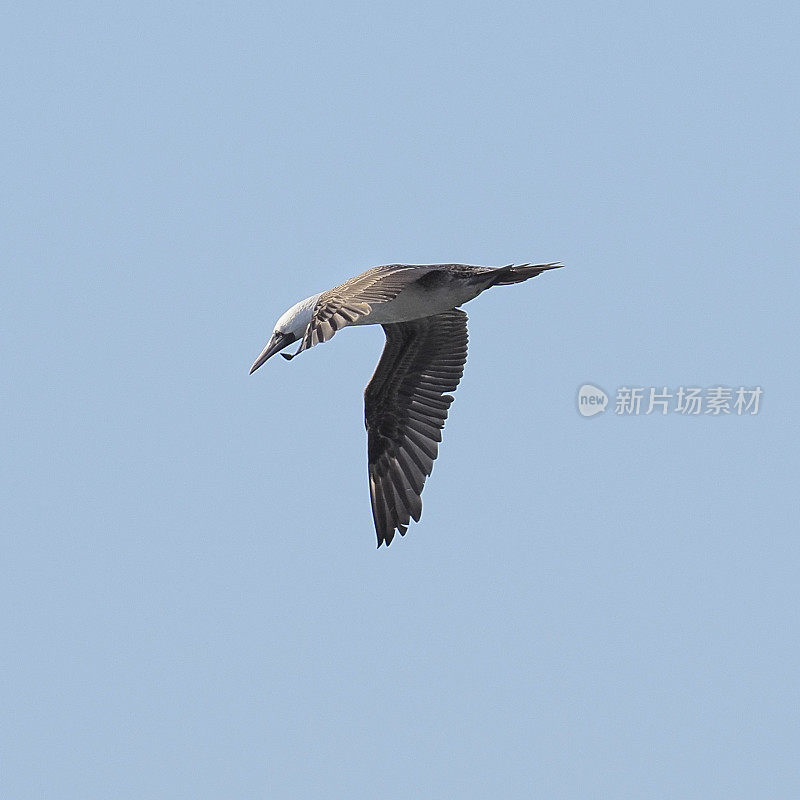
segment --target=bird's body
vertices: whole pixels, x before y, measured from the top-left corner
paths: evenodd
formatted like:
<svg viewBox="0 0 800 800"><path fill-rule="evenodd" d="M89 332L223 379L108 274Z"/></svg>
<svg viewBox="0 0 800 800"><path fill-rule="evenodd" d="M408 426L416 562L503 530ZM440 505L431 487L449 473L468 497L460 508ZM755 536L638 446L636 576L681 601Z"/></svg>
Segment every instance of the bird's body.
<svg viewBox="0 0 800 800"><path fill-rule="evenodd" d="M390 544L397 530L404 535L411 518L418 522L421 514L421 494L426 478L431 472L452 397L445 393L456 390L467 358L467 315L458 308L491 286L521 282L560 265L558 263L493 268L455 264L425 265L388 265L373 268L332 289L310 297L293 306L277 322L272 337L251 369L251 373L277 352L301 338L299 350L293 355L281 354L288 359L321 342L328 341L340 328L351 325L381 324L386 331L386 346L365 393L365 420L368 433L368 455L371 501L378 542Z"/></svg>

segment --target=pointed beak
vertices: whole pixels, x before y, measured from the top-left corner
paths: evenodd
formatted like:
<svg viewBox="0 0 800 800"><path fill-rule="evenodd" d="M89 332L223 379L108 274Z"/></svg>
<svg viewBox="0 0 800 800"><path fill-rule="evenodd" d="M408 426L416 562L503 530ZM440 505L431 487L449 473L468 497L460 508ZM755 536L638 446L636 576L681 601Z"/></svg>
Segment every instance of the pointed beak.
<svg viewBox="0 0 800 800"><path fill-rule="evenodd" d="M299 337L290 333L288 334L274 333L271 338L254 363L250 370L250 375L261 366L271 357L275 354L295 341Z"/></svg>

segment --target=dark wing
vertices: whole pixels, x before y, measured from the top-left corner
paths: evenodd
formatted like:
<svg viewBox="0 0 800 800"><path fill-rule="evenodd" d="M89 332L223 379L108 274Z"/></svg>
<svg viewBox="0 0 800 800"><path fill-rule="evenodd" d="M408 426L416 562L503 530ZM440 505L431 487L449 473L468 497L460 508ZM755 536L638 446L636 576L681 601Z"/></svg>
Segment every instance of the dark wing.
<svg viewBox="0 0 800 800"><path fill-rule="evenodd" d="M346 282L323 293L319 298L297 354L319 343L329 341L337 331L369 313L373 305L395 299L400 292L419 277L418 270L414 267L402 265L387 265L373 268Z"/></svg>
<svg viewBox="0 0 800 800"><path fill-rule="evenodd" d="M384 325L386 344L375 372L365 391L365 418L368 435L368 456L371 502L379 546L383 543L390 544L397 530L404 536L411 518L419 522L422 510L421 495L426 478L431 474L449 407L454 398L445 393L454 391L462 377L467 355L467 314L460 310L452 310L441 314L408 322Z"/></svg>

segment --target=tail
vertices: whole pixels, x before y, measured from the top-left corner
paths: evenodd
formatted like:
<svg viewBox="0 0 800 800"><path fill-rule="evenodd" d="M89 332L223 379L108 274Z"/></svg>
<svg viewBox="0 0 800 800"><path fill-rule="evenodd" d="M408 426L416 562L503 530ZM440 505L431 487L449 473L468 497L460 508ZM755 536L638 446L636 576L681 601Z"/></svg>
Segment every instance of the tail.
<svg viewBox="0 0 800 800"><path fill-rule="evenodd" d="M564 267L559 261L550 263L533 265L529 264L515 265L509 265L497 269L495 273L497 277L492 285L510 285L525 281L529 279L537 276L544 271Z"/></svg>

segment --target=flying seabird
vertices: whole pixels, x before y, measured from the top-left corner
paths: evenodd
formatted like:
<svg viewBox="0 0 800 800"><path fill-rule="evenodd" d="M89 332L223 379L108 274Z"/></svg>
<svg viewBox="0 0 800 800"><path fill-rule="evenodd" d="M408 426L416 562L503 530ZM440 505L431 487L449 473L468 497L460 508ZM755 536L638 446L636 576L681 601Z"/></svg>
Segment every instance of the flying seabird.
<svg viewBox="0 0 800 800"><path fill-rule="evenodd" d="M510 265L497 268L456 264L418 265L394 264L374 267L336 287L298 302L278 319L271 338L250 369L251 374L272 356L299 339L302 343L294 354L281 353L288 361L318 343L329 341L339 329L351 325L381 324L387 337L382 356L365 391L365 420L368 437L368 466L372 512L379 545L391 543L397 530L404 536L411 518L419 522L422 510L421 495L426 478L431 474L452 396L463 374L467 353L467 314L458 308L492 286L520 283L550 269L561 267L560 263Z"/></svg>

